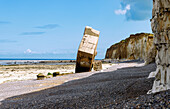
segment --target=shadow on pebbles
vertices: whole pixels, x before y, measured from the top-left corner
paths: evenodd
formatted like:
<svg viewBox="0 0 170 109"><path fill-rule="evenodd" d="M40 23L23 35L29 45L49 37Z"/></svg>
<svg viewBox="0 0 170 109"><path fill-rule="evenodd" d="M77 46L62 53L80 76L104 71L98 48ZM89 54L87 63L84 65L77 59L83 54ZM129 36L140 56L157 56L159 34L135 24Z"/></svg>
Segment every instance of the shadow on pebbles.
<svg viewBox="0 0 170 109"><path fill-rule="evenodd" d="M91 109L92 108L148 108L170 108L169 103L170 105L169 94L170 96L170 91L161 92L156 94L146 95L147 91L151 89L153 83L153 79L149 79L147 78L150 72L154 71L156 68L156 64L151 64L141 67L122 68L115 71L102 73L93 74L93 75L82 79L70 81L58 86L35 92L21 95L8 98L2 101L1 102L0 109L5 109L9 108L18 109L18 108L23 109L37 109L41 108L45 109L50 108L87 108Z"/></svg>

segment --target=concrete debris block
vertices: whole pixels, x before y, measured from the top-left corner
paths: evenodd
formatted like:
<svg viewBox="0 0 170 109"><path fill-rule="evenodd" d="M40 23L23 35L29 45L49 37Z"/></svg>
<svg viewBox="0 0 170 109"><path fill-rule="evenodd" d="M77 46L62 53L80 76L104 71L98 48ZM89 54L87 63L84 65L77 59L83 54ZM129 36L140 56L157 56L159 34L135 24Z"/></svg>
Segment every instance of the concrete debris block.
<svg viewBox="0 0 170 109"><path fill-rule="evenodd" d="M151 72L149 76L150 77L151 77L155 76L155 80L152 88L149 92L148 90L148 94L153 93L154 93L170 89L170 30L170 0L154 0L153 3L153 7L151 24L152 30L154 33L154 43L156 47L157 53L155 60L156 58L157 69L155 72Z"/></svg>
<svg viewBox="0 0 170 109"><path fill-rule="evenodd" d="M76 73L85 72L91 71L92 67L92 64L96 55L97 55L97 50L96 52L99 36L100 32L90 27L86 26L84 33L84 35L80 44L77 55L76 66L76 71L75 71Z"/></svg>
<svg viewBox="0 0 170 109"><path fill-rule="evenodd" d="M100 61L94 61L93 64L93 69L94 71L98 71L102 70L102 62Z"/></svg>

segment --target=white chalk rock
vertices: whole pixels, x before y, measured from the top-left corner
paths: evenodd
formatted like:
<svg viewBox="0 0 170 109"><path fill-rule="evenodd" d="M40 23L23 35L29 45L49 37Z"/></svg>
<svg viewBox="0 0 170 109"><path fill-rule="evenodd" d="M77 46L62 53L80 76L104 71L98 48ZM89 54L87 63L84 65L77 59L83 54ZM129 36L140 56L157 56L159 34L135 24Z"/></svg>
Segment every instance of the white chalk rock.
<svg viewBox="0 0 170 109"><path fill-rule="evenodd" d="M157 70L155 72L151 72L148 78L155 77L155 80L152 89L148 91L148 94L163 91L170 89L170 30L169 32L170 26L170 5L170 0L154 0L153 3L152 19L151 22L152 31L154 32L154 42L156 46L157 50L157 54L155 59L156 61L157 66Z"/></svg>

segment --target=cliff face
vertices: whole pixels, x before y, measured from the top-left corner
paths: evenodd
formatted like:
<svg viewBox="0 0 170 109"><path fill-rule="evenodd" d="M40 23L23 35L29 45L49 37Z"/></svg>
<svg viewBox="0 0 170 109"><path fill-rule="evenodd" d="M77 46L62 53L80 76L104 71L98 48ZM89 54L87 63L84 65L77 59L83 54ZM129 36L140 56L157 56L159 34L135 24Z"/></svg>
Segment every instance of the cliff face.
<svg viewBox="0 0 170 109"><path fill-rule="evenodd" d="M152 30L154 34L154 43L156 47L158 53L157 54L156 59L157 69L156 71L151 73L150 76L151 77L155 77L155 79L152 90L151 90L147 93L153 93L161 91L170 89L170 0L153 0L153 6L151 24Z"/></svg>
<svg viewBox="0 0 170 109"><path fill-rule="evenodd" d="M118 43L113 45L109 48L107 50L105 58L108 59L131 59L129 60L136 59L142 59L146 61L150 61L146 63L150 63L150 62L154 61L155 57L155 50L153 42L153 34L145 33L138 33L140 34L130 35L130 37ZM152 55L149 54L152 53Z"/></svg>

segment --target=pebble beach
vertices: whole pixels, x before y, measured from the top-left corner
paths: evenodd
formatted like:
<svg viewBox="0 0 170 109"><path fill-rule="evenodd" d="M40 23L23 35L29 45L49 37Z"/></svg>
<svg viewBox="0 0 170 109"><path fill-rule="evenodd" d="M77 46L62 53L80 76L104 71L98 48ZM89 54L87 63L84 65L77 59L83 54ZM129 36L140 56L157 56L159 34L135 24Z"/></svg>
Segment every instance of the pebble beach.
<svg viewBox="0 0 170 109"><path fill-rule="evenodd" d="M155 64L151 64L144 66L144 63L139 63L134 62L130 63L121 63L113 65L108 68L104 69L101 71L96 71L81 73L71 74L43 80L30 80L9 82L0 84L0 105L0 109L6 109L11 108L18 109L18 108L22 109L53 108L147 108L169 108L169 91L163 92L156 94L147 95L147 91L151 89L153 83L153 79L148 79L149 73L155 70L156 68Z"/></svg>

